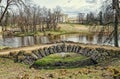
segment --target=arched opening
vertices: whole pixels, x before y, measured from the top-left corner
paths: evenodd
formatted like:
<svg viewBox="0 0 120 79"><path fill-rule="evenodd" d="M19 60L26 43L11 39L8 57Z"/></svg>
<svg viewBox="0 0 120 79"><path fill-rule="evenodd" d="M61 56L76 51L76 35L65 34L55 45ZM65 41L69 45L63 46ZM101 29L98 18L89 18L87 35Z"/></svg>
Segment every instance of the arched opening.
<svg viewBox="0 0 120 79"><path fill-rule="evenodd" d="M92 57L88 57L77 53L71 52L60 52L62 53L57 53L51 54L35 61L34 64L33 64L30 66L36 69L44 69L42 68L46 69L50 69L61 68L74 68L86 66L98 64L92 59L90 58Z"/></svg>
<svg viewBox="0 0 120 79"><path fill-rule="evenodd" d="M78 45L61 44L60 44L59 45L55 45L47 47L40 48L32 51L30 52L32 53L26 54L26 52L20 52L14 57L16 57L15 60L17 62L22 62L26 64L29 64L31 69L31 67L33 67L37 68L41 67L41 65L40 63L44 64L43 63L47 64L46 65L50 66L48 65L52 65L50 64L52 63L44 63L50 61L48 60L52 60L49 62L53 61L58 60L57 58L61 58L61 60L56 62L54 62L53 68L56 65L58 65L58 67L61 66L59 67L63 66L68 67L71 65L71 68L74 64L74 67L88 66L89 65L96 64L103 60L103 57L101 60L101 56L106 57L103 55L107 55L106 53L102 55L103 54L99 53L97 49L91 49L87 47L82 47ZM72 64L71 62L69 63L66 61L65 60L65 59L68 60L67 58L69 58L69 61L72 60ZM55 54L60 54L59 57L54 58L54 55L57 55ZM49 59L49 55L51 58L51 55L53 55L53 58L52 58L53 59ZM75 61L78 56L78 61L76 62L73 61L74 59ZM103 49L99 49L102 50L104 50L100 52L103 52L105 50ZM80 59L81 56L84 59ZM73 59L72 56L73 56L75 55L75 56ZM79 60L83 60L79 62L78 62ZM46 58L48 61L46 61L45 62ZM43 66L45 65L42 65L42 67ZM64 60L65 62L63 62ZM81 65L78 65L79 64Z"/></svg>

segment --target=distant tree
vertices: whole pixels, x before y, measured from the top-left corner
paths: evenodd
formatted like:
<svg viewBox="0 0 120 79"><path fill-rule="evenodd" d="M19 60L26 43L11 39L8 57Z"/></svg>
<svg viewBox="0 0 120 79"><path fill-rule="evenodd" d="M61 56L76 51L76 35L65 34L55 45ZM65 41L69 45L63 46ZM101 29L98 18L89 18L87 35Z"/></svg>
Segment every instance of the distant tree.
<svg viewBox="0 0 120 79"><path fill-rule="evenodd" d="M57 6L54 10L54 14L56 15L56 20L58 24L60 21L61 11L62 11L61 7Z"/></svg>
<svg viewBox="0 0 120 79"><path fill-rule="evenodd" d="M91 12L87 14L86 17L86 23L89 24L94 24L95 22L95 18L94 13Z"/></svg>
<svg viewBox="0 0 120 79"><path fill-rule="evenodd" d="M98 14L98 18L100 26L101 25L103 25L103 14L101 10Z"/></svg>
<svg viewBox="0 0 120 79"><path fill-rule="evenodd" d="M83 24L85 14L83 13L78 13L78 23L82 23Z"/></svg>
<svg viewBox="0 0 120 79"><path fill-rule="evenodd" d="M114 13L114 10L113 12L112 5L111 6L112 2L111 0L107 0L105 1L104 1L102 6L101 9L103 16L103 20L104 24L111 22L113 22L114 16L113 17Z"/></svg>

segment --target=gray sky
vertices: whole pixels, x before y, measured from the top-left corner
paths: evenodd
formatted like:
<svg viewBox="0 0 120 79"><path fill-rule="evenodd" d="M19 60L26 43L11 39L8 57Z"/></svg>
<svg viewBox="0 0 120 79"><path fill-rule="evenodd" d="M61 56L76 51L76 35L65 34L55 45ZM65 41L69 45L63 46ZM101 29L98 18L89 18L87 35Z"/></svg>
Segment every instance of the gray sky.
<svg viewBox="0 0 120 79"><path fill-rule="evenodd" d="M95 13L99 11L101 4L102 1L105 1L103 0L31 0L32 2L33 3L37 5L40 5L41 7L45 7L53 9L54 8L57 6L60 6L62 9L63 13L69 14L71 16L75 16L79 13L87 13L91 11Z"/></svg>
<svg viewBox="0 0 120 79"><path fill-rule="evenodd" d="M91 11L96 12L100 9L101 3L102 0L33 0L33 4L34 3L41 6L42 8L44 6L48 8L52 8L50 9L57 7L55 6L60 6L62 8L63 12L69 14L71 16L78 15L76 14L80 12L83 13L90 12Z"/></svg>

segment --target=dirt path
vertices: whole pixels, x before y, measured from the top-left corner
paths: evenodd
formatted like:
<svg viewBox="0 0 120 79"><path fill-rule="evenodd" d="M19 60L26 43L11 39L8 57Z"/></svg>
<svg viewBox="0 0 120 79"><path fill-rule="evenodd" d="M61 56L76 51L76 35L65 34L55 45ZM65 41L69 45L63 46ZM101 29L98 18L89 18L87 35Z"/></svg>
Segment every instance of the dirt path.
<svg viewBox="0 0 120 79"><path fill-rule="evenodd" d="M17 52L23 50L24 51L28 51L28 52L33 50L41 48L48 47L55 45L57 44L50 44L44 45L46 44L42 45L37 45L24 47L17 48L13 48L5 50L0 51L0 55L9 54L11 52Z"/></svg>
<svg viewBox="0 0 120 79"><path fill-rule="evenodd" d="M27 52L37 49L47 47L58 45L62 44L64 43L58 43L56 44L50 44L38 45L30 46L17 48L13 48L5 50L0 51L0 55L9 54L11 52L17 52L22 50L25 51L29 51ZM97 48L102 48L110 50L112 49L113 50L119 50L120 52L120 48L118 48L111 46L106 46L96 45L88 44L74 43L65 43L68 45L80 45L82 47L87 47L92 49Z"/></svg>

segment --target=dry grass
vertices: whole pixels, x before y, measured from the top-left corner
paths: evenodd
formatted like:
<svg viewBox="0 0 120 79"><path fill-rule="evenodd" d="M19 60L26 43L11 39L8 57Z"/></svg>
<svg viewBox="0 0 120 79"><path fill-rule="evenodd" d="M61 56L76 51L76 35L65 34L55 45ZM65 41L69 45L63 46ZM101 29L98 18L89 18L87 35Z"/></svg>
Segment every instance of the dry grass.
<svg viewBox="0 0 120 79"><path fill-rule="evenodd" d="M0 79L114 79L111 77L118 76L119 76L120 72L120 60L115 61L108 64L110 65L106 66L91 66L82 68L66 69L61 69L47 70L43 69L41 70L29 69L29 67L23 64L18 63L14 63L13 61L8 59L0 58ZM25 78L22 78L23 77Z"/></svg>
<svg viewBox="0 0 120 79"><path fill-rule="evenodd" d="M84 32L89 30L87 26L83 25L75 24L60 24L57 26L61 28L61 30L62 30L70 32L70 31L73 32L71 31L78 32L83 31Z"/></svg>

